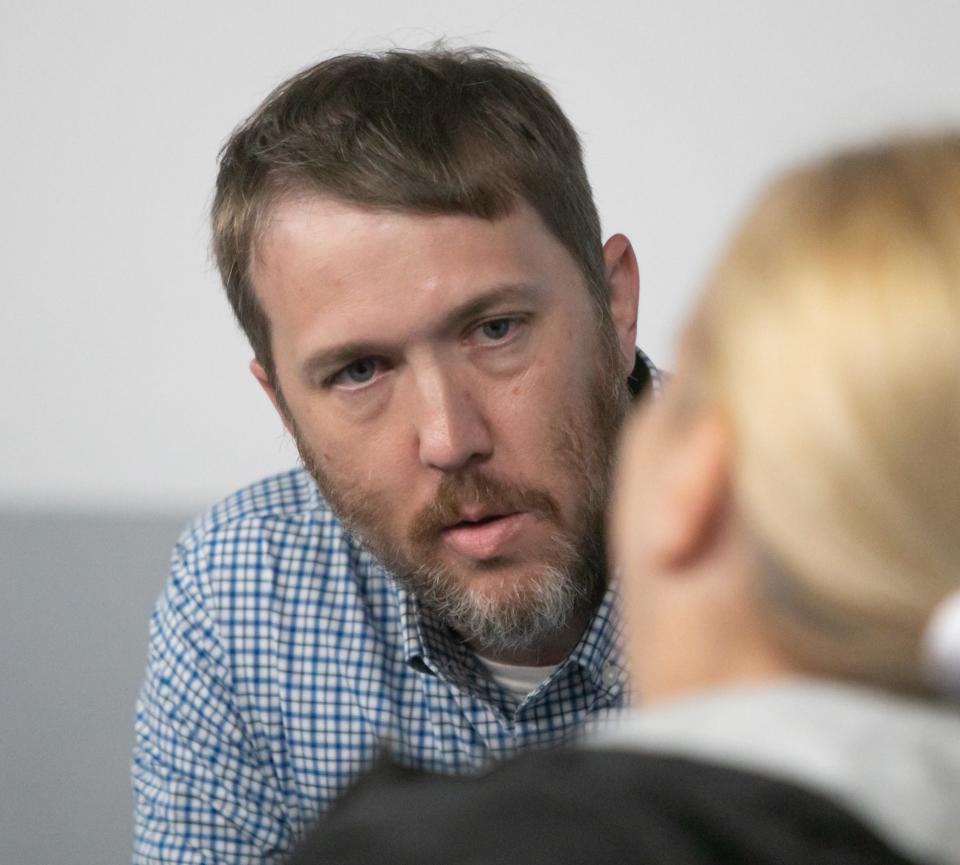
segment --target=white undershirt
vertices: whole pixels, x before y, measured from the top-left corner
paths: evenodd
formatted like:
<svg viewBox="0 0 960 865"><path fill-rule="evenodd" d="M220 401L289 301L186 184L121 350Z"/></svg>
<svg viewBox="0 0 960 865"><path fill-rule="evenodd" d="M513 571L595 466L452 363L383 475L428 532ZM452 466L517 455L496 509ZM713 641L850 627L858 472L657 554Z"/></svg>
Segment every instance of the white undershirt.
<svg viewBox="0 0 960 865"><path fill-rule="evenodd" d="M560 665L534 666L523 666L498 663L481 657L479 659L489 671L496 682L520 702L552 674Z"/></svg>

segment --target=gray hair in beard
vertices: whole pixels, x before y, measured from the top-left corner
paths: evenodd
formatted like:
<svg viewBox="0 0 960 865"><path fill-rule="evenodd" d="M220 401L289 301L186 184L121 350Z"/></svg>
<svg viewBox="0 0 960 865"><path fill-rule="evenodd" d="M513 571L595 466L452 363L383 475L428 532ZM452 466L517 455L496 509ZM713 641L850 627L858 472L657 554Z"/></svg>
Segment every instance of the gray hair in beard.
<svg viewBox="0 0 960 865"><path fill-rule="evenodd" d="M600 343L596 386L589 391L581 418L566 418L560 427L556 453L560 466L580 483L580 497L573 525L552 534L539 580L507 586L493 598L470 590L469 584L440 562L413 561L397 539L387 536L377 500L333 482L286 411L304 465L316 482L340 520L393 575L399 585L416 596L422 606L462 636L476 651L492 653L528 651L537 648L581 618L585 624L600 602L607 585L604 524L615 439L629 402L617 339L609 319L597 321ZM559 506L547 491L519 488L510 482L476 473L444 477L436 499L416 517L409 541L415 551L429 550L431 539L463 500L487 500L516 503L516 510L531 510L559 519ZM558 393L558 405L562 405L567 395Z"/></svg>
<svg viewBox="0 0 960 865"><path fill-rule="evenodd" d="M587 616L598 606L606 585L603 543L589 543L580 552L568 538L555 535L552 540L561 560L546 565L540 578L531 586L524 587L514 584L507 593L495 599L471 592L465 584L450 577L444 565L422 566L398 578L399 583L414 593L424 607L453 629L478 652L524 652L533 650L564 630L580 615ZM603 536L601 530L591 537Z"/></svg>

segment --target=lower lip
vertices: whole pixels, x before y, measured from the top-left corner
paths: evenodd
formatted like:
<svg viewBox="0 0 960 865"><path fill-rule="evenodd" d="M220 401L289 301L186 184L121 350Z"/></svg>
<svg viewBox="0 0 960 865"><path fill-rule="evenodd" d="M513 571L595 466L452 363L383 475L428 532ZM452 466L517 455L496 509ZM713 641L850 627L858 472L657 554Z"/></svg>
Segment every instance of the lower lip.
<svg viewBox="0 0 960 865"><path fill-rule="evenodd" d="M523 512L499 517L486 523L474 524L463 524L443 530L442 536L445 544L456 553L469 559L480 560L488 559L504 554L512 541L533 518L528 514Z"/></svg>

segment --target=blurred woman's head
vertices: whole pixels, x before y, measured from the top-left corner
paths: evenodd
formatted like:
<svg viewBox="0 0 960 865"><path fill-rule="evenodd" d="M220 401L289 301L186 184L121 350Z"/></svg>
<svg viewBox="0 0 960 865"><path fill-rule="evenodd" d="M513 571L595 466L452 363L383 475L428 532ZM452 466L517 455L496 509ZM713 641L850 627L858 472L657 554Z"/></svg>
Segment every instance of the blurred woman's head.
<svg viewBox="0 0 960 865"><path fill-rule="evenodd" d="M848 153L796 170L774 184L751 212L720 262L681 340L676 376L662 401L647 406L627 430L613 520L614 558L620 563L635 685L650 698L719 682L803 671L868 681L909 690L924 687L920 648L925 625L938 602L960 586L960 134L908 140Z"/></svg>

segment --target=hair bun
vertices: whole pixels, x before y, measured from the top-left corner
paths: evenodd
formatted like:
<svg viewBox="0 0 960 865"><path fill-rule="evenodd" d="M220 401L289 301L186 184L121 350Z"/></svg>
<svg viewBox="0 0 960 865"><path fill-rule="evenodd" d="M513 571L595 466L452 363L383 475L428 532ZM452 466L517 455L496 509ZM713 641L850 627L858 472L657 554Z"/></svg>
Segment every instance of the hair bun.
<svg viewBox="0 0 960 865"><path fill-rule="evenodd" d="M936 690L943 694L960 699L960 588L949 594L939 603L930 617L924 632L922 643L922 656L927 679Z"/></svg>

